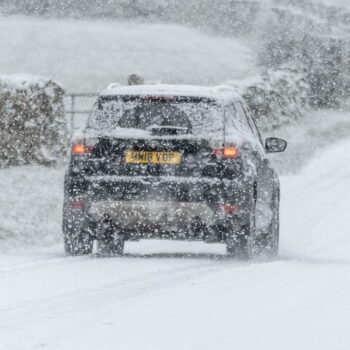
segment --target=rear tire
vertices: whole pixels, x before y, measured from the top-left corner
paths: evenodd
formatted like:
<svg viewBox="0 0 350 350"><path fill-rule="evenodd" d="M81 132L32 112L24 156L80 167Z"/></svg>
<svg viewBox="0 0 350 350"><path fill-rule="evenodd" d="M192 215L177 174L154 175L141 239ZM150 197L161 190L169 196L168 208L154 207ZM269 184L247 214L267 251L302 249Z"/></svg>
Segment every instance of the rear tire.
<svg viewBox="0 0 350 350"><path fill-rule="evenodd" d="M241 260L248 260L252 258L253 257L253 253L252 240L248 235L240 233L239 232L236 236L237 238L227 243L226 247L226 251L228 256L233 258L237 258Z"/></svg>
<svg viewBox="0 0 350 350"><path fill-rule="evenodd" d="M278 256L279 248L279 197L276 193L274 200L273 201L273 216L272 221L268 229L264 242L263 253L269 257L276 257Z"/></svg>
<svg viewBox="0 0 350 350"><path fill-rule="evenodd" d="M65 252L67 256L77 256L88 255L92 254L93 248L93 238L87 233L83 231L78 231L76 232L72 232L69 234L66 233L64 236L64 244Z"/></svg>
<svg viewBox="0 0 350 350"><path fill-rule="evenodd" d="M231 257L237 258L243 260L249 260L253 258L255 254L256 247L255 246L256 223L255 208L255 203L250 212L249 218L249 222L244 226L243 226L241 231L233 234L227 241L226 246L227 255Z"/></svg>
<svg viewBox="0 0 350 350"><path fill-rule="evenodd" d="M76 256L87 255L92 254L93 248L93 243L94 239L85 228L85 222L84 215L83 211L77 210L72 210L68 204L68 200L65 200L63 208L63 216L62 227L64 246L65 254L68 256Z"/></svg>

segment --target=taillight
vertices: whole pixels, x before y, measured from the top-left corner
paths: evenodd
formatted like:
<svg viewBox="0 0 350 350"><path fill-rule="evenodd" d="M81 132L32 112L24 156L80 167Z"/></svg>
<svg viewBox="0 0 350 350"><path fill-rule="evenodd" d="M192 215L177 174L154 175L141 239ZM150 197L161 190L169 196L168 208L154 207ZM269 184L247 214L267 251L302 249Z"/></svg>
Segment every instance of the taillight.
<svg viewBox="0 0 350 350"><path fill-rule="evenodd" d="M217 157L222 158L222 157L227 158L234 158L238 156L239 154L239 150L236 148L225 148L221 149L214 149L213 151Z"/></svg>
<svg viewBox="0 0 350 350"><path fill-rule="evenodd" d="M236 148L224 148L223 153L224 153L224 157L233 158L238 156L239 152L240 151Z"/></svg>
<svg viewBox="0 0 350 350"><path fill-rule="evenodd" d="M79 210L83 209L85 205L85 202L83 201L72 201L71 203L70 201L70 206L72 209Z"/></svg>
<svg viewBox="0 0 350 350"><path fill-rule="evenodd" d="M98 138L77 138L73 141L72 152L72 153L76 155L80 155L89 154L93 152L94 148L98 142Z"/></svg>
<svg viewBox="0 0 350 350"><path fill-rule="evenodd" d="M74 144L72 150L73 154L88 154L92 152L93 151L93 147L91 146L87 146L83 144Z"/></svg>
<svg viewBox="0 0 350 350"><path fill-rule="evenodd" d="M236 212L240 209L239 208L237 205L225 204L221 204L223 205L220 205L221 210L227 213L231 213Z"/></svg>

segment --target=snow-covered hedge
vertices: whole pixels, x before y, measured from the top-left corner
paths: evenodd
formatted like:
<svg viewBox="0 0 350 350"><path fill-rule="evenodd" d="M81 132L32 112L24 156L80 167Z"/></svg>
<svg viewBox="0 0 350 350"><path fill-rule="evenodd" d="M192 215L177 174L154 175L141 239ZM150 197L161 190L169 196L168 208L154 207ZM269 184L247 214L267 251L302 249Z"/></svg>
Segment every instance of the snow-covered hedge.
<svg viewBox="0 0 350 350"><path fill-rule="evenodd" d="M256 30L261 46L259 50L259 63L266 69L278 70L287 67L296 67L305 74L305 79L309 85L308 96L310 105L315 109L338 108L350 97L349 83L350 79L350 7L348 9L331 6L331 0L328 6L317 0L306 1L302 0L278 0L271 13Z"/></svg>
<svg viewBox="0 0 350 350"><path fill-rule="evenodd" d="M0 76L0 167L12 165L35 164L52 165L64 157L67 140L67 127L64 112L64 106L63 101L64 91L58 84L47 78L27 75L18 75Z"/></svg>
<svg viewBox="0 0 350 350"><path fill-rule="evenodd" d="M267 70L260 76L241 81L230 81L229 84L234 86L250 107L253 113L259 128L262 130L269 130L297 120L302 117L308 111L308 93L309 87L306 81L304 74L296 71L280 70Z"/></svg>

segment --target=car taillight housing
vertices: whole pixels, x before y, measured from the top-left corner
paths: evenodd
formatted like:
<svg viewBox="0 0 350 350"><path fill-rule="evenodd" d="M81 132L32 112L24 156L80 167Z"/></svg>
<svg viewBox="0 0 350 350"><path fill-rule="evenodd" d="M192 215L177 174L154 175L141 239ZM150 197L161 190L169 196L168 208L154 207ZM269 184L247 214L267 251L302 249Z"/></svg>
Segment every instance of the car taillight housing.
<svg viewBox="0 0 350 350"><path fill-rule="evenodd" d="M72 147L72 153L75 155L80 155L89 154L93 152L94 147L96 144L98 140L94 138L91 139L89 138L85 140L78 140L75 142L74 143Z"/></svg>
<svg viewBox="0 0 350 350"><path fill-rule="evenodd" d="M213 151L218 158L234 158L238 157L239 153L239 152L238 148L228 147L229 148L217 149L213 149Z"/></svg>
<svg viewBox="0 0 350 350"><path fill-rule="evenodd" d="M234 213L239 211L239 206L230 204L222 204L221 203L220 208L223 212L230 213Z"/></svg>
<svg viewBox="0 0 350 350"><path fill-rule="evenodd" d="M75 210L80 210L84 208L85 206L85 202L80 200L78 201L74 201L70 202L70 207Z"/></svg>
<svg viewBox="0 0 350 350"><path fill-rule="evenodd" d="M91 146L87 146L84 144L80 144L80 143L78 144L74 144L72 150L73 154L80 155L78 154L82 155L85 154L89 154L93 151L93 147Z"/></svg>

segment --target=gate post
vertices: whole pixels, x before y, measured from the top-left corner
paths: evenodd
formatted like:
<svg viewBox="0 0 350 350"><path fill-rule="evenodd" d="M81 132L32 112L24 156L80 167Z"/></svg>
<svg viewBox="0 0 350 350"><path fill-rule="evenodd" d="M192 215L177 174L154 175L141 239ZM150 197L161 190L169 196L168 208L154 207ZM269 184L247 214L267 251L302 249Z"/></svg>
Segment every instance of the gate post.
<svg viewBox="0 0 350 350"><path fill-rule="evenodd" d="M75 96L76 98L75 94L71 94L71 114L70 123L71 131L71 135L73 135L74 131L74 127L75 111Z"/></svg>

